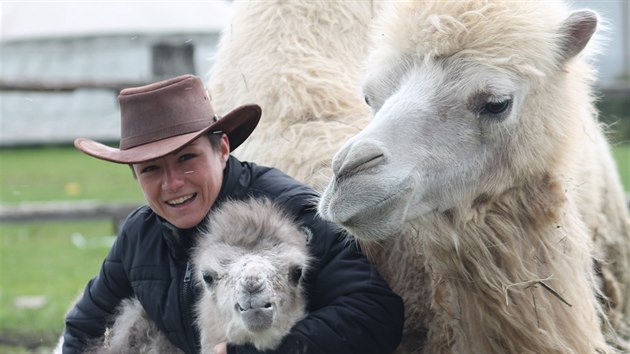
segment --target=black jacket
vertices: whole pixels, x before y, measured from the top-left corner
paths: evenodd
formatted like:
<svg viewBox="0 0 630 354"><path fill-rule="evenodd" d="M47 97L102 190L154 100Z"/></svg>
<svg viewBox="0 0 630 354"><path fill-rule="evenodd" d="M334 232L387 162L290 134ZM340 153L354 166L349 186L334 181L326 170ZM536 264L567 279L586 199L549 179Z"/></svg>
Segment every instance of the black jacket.
<svg viewBox="0 0 630 354"><path fill-rule="evenodd" d="M303 226L312 232L308 247L315 260L313 268L305 274L305 281L309 315L297 324L274 353L381 354L392 352L400 342L403 322L403 304L352 242L348 241L335 226L317 217L315 204L317 195L313 190L277 170L239 161L231 156L224 173L223 184L215 207L227 198L238 199L250 196L267 197L292 212ZM88 283L83 295L67 315L63 353L78 353L90 339L102 336L107 323L122 299L136 296L152 319L174 344L187 353L199 352L198 333L193 325L192 310L198 290L191 280L188 252L194 240L195 230L179 230L144 206L130 214L102 266L100 273ZM258 353L253 347L241 346L228 346L228 353Z"/></svg>

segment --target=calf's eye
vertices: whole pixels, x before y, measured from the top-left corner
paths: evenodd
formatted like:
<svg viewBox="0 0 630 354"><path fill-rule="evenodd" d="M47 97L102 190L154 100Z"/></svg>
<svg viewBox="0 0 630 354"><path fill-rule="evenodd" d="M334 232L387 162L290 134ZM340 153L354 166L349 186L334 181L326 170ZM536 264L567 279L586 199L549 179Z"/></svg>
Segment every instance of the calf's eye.
<svg viewBox="0 0 630 354"><path fill-rule="evenodd" d="M302 276L302 268L298 266L294 266L296 267L292 267L289 271L289 278L292 284L297 284L301 278Z"/></svg>
<svg viewBox="0 0 630 354"><path fill-rule="evenodd" d="M207 286L212 286L214 282L214 278L211 272L207 271L203 271L202 274L203 279Z"/></svg>

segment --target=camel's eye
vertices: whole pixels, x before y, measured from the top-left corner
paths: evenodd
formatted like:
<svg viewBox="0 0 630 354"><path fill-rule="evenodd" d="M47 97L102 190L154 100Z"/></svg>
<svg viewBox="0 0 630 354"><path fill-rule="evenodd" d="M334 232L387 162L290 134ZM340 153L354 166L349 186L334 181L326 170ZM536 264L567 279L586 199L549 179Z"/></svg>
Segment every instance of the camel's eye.
<svg viewBox="0 0 630 354"><path fill-rule="evenodd" d="M292 284L298 284L298 283L302 276L302 268L298 266L293 266L289 271L289 278Z"/></svg>
<svg viewBox="0 0 630 354"><path fill-rule="evenodd" d="M214 284L215 278L211 272L207 271L203 271L202 274L203 279L207 286L211 286Z"/></svg>
<svg viewBox="0 0 630 354"><path fill-rule="evenodd" d="M364 97L365 103L369 106L371 106L371 102L369 97L366 94Z"/></svg>
<svg viewBox="0 0 630 354"><path fill-rule="evenodd" d="M500 101L494 102L488 102L484 105L479 113L483 115L495 116L500 115L505 112L511 107L512 103L512 99L508 98Z"/></svg>

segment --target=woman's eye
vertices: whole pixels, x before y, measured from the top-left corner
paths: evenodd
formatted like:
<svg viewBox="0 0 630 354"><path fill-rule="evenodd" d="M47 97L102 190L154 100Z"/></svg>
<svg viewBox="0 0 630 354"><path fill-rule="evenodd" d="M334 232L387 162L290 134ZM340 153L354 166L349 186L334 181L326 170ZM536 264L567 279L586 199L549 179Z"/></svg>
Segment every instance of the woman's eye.
<svg viewBox="0 0 630 354"><path fill-rule="evenodd" d="M482 114L486 114L495 115L500 114L504 112L511 106L512 100L513 99L508 99L498 102L487 102L483 107L480 113Z"/></svg>
<svg viewBox="0 0 630 354"><path fill-rule="evenodd" d="M151 165L149 166L143 167L140 171L141 174L148 173L153 171L157 169L157 166Z"/></svg>
<svg viewBox="0 0 630 354"><path fill-rule="evenodd" d="M184 154L180 156L179 160L182 161L187 161L197 156L194 154Z"/></svg>

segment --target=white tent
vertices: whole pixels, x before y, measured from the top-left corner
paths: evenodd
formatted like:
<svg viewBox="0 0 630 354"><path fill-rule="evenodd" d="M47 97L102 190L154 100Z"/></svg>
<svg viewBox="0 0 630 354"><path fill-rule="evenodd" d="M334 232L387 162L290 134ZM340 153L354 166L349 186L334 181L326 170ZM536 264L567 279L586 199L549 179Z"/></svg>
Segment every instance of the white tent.
<svg viewBox="0 0 630 354"><path fill-rule="evenodd" d="M230 24L231 2L220 0L190 1L128 1L116 0L34 1L30 0L14 1L0 0L0 134L0 146L49 143L71 143L76 136L86 136L105 141L117 141L119 137L119 116L116 97L118 88L136 85L183 73L207 74L211 66L221 30Z"/></svg>
<svg viewBox="0 0 630 354"><path fill-rule="evenodd" d="M137 33L188 33L195 32L199 33L218 32L226 25L231 13L231 5L229 1L219 0L197 1L131 1L102 0L92 1L0 1L0 40L7 41L42 38L75 37Z"/></svg>

